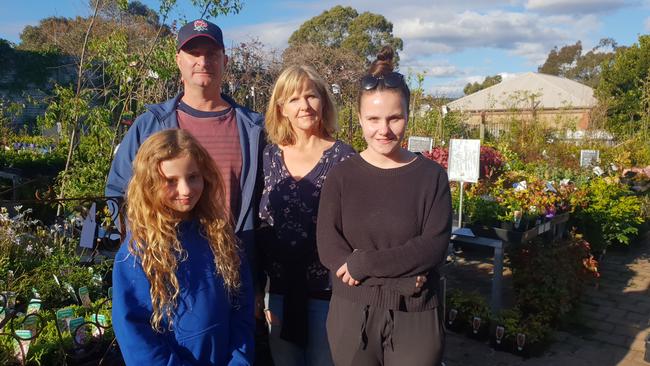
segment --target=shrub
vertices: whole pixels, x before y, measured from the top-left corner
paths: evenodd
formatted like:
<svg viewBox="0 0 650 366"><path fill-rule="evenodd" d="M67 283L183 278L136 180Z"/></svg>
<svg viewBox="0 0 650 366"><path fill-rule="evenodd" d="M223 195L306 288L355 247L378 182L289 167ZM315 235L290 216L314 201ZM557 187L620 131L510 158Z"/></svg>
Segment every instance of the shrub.
<svg viewBox="0 0 650 366"><path fill-rule="evenodd" d="M513 274L513 283L518 308L525 314L534 314L539 320L554 324L573 309L579 299L582 289L586 282L597 276L597 265L590 253L590 245L578 234L573 233L564 241L547 241L537 238L527 243L523 243L512 249L510 255Z"/></svg>
<svg viewBox="0 0 650 366"><path fill-rule="evenodd" d="M598 177L593 179L586 187L586 194L583 202L577 204L573 219L578 231L584 234L586 239L591 243L593 251L601 251L614 244L629 245L631 241L638 233L638 228L643 222L642 202L640 198L633 195L627 186L620 183L618 179L613 177L605 178Z"/></svg>

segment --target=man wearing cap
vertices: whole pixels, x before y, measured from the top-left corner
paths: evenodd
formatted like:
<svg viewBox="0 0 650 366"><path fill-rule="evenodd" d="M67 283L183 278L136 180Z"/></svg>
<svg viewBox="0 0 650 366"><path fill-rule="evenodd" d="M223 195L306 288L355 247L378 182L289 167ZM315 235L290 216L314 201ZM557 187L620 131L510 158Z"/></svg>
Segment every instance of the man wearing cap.
<svg viewBox="0 0 650 366"><path fill-rule="evenodd" d="M259 182L261 178L261 154L265 140L263 136L263 116L239 105L229 97L221 93L221 85L228 58L225 53L222 32L217 25L200 18L183 26L178 32L176 62L182 78L183 92L171 99L160 104L147 105L147 111L138 117L128 131L117 150L108 176L105 193L109 197L123 197L132 174L132 162L140 146L151 134L166 129L180 128L188 131L203 145L213 158L223 177L229 207L232 213L236 234L243 244L249 263L253 263L254 229L259 201ZM251 303L249 325L252 333L254 326L253 311Z"/></svg>
<svg viewBox="0 0 650 366"><path fill-rule="evenodd" d="M260 155L263 149L263 116L239 105L229 97L221 93L221 85L228 58L225 54L222 32L217 25L200 18L183 26L178 32L176 62L181 74L184 90L173 98L160 104L146 105L147 111L138 117L128 131L117 150L108 176L105 193L108 197L123 197L132 173L132 162L140 146L148 136L160 130L178 128L187 130L208 150L223 176L230 210L233 214L236 233L247 249L253 248L253 224L257 214L257 188L256 183L260 169Z"/></svg>

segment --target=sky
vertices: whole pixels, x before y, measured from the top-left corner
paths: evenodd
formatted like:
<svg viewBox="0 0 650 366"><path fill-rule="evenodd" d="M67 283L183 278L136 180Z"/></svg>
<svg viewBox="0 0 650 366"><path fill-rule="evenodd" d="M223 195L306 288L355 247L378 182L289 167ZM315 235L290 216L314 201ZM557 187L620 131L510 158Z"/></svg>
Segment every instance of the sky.
<svg viewBox="0 0 650 366"><path fill-rule="evenodd" d="M226 45L258 38L269 50L281 50L286 47L289 36L305 21L336 5L350 6L361 12L368 11L382 15L394 25L393 33L404 41L404 48L400 53L400 71L406 74L425 73L424 91L435 96L459 96L467 82L482 81L486 76L500 74L505 78L518 74L537 70L553 47L560 47L582 41L583 53L596 46L601 38L612 38L620 45L630 46L638 40L639 35L650 34L650 0L408 0L391 1L361 0L316 1L306 0L242 0L244 5L241 13L211 20L222 27ZM91 15L87 0L0 0L0 37L19 44L19 34L26 25L37 25L40 19L51 16L73 17ZM192 6L190 0L178 0L170 21L176 19L195 19L201 15L201 10ZM156 0L140 0L157 11L161 3Z"/></svg>

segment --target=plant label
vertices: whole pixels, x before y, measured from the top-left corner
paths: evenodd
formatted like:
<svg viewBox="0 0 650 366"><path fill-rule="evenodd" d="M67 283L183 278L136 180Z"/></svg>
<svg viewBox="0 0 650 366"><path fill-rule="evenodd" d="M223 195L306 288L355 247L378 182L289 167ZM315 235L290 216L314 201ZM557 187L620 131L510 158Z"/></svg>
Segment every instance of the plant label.
<svg viewBox="0 0 650 366"><path fill-rule="evenodd" d="M458 314L458 312L456 309L452 309L449 311L448 318L448 323L449 325L453 324L453 323L456 318Z"/></svg>
<svg viewBox="0 0 650 366"><path fill-rule="evenodd" d="M482 320L480 317L475 316L472 320L472 325L473 333L477 335L480 328Z"/></svg>
<svg viewBox="0 0 650 366"><path fill-rule="evenodd" d="M412 136L408 138L408 142L407 149L412 152L431 152L433 145L433 139L429 137Z"/></svg>
<svg viewBox="0 0 650 366"><path fill-rule="evenodd" d="M580 153L580 166L583 167L595 166L600 160L599 157L599 150L581 150Z"/></svg>
<svg viewBox="0 0 650 366"><path fill-rule="evenodd" d="M95 234L97 227L95 219L96 215L96 203L93 202L88 213L87 217L84 219L81 233L80 242L80 247L85 248L91 249L94 247L95 239Z"/></svg>
<svg viewBox="0 0 650 366"><path fill-rule="evenodd" d="M516 337L517 350L520 351L522 351L525 345L526 341L526 334L522 333L518 333Z"/></svg>
<svg viewBox="0 0 650 366"><path fill-rule="evenodd" d="M93 329L92 336L96 338L100 336L100 326L103 327L107 327L108 325L107 321L106 320L106 316L102 314L94 314L93 316L93 320L98 326L94 327Z"/></svg>
<svg viewBox="0 0 650 366"><path fill-rule="evenodd" d="M63 284L64 289L68 292L70 296L74 301L78 303L79 301L76 295L74 288L69 283L65 282Z"/></svg>
<svg viewBox="0 0 650 366"><path fill-rule="evenodd" d="M24 319L24 320L21 327L25 329L29 330L33 333L36 333L38 326L38 322L39 318L37 316L33 315L27 315Z"/></svg>
<svg viewBox="0 0 650 366"><path fill-rule="evenodd" d="M18 339L13 338L13 343L14 355L17 360L22 364L25 360L28 352L31 341L32 333L30 330L16 330L15 334Z"/></svg>
<svg viewBox="0 0 650 366"><path fill-rule="evenodd" d="M480 140L476 139L450 139L448 173L450 181L467 182L477 183L480 173L479 169L480 163Z"/></svg>
<svg viewBox="0 0 650 366"><path fill-rule="evenodd" d="M11 291L3 291L2 294L2 298L4 298L5 304L2 305L6 305L5 307L9 309L13 309L15 307L16 297L16 293Z"/></svg>
<svg viewBox="0 0 650 366"><path fill-rule="evenodd" d="M41 307L41 300L37 298L32 298L29 303L26 311L27 315L32 314L38 313L40 311Z"/></svg>
<svg viewBox="0 0 650 366"><path fill-rule="evenodd" d="M496 342L497 344L501 344L502 339L505 333L505 328L502 326L498 326L497 325L495 334Z"/></svg>
<svg viewBox="0 0 650 366"><path fill-rule="evenodd" d="M70 321L73 317L73 309L71 308L63 308L65 309L61 309L56 312L57 324L61 332L68 331L70 330Z"/></svg>
<svg viewBox="0 0 650 366"><path fill-rule="evenodd" d="M92 304L89 294L89 292L88 288L84 286L84 287L79 288L79 296L81 300L83 306L87 308L91 308Z"/></svg>
<svg viewBox="0 0 650 366"><path fill-rule="evenodd" d="M76 317L78 318L71 319L69 323L70 327L70 331L73 337L74 342L78 345L82 345L86 343L88 339L87 330L88 332L88 327L84 326L85 319L82 317Z"/></svg>

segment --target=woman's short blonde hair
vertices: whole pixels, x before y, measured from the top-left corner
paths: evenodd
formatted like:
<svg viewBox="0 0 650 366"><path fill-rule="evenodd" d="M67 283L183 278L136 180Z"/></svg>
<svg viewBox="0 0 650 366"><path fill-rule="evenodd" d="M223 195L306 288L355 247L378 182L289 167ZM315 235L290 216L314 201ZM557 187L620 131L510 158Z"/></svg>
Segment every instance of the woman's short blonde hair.
<svg viewBox="0 0 650 366"><path fill-rule="evenodd" d="M322 106L322 116L320 126L320 132L325 137L332 137L338 128L337 119L337 109L327 83L323 79L311 66L290 66L283 71L276 81L266 113L265 118L265 125L269 142L279 145L293 145L295 142L295 134L288 119L282 115L282 106L295 91L300 89L305 81L310 81L313 85L321 98Z"/></svg>

